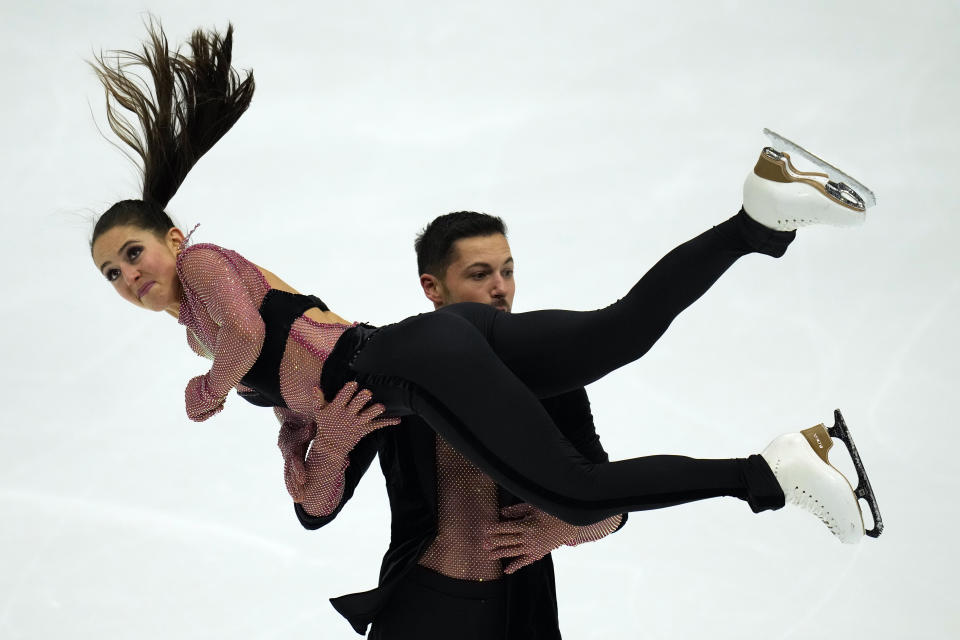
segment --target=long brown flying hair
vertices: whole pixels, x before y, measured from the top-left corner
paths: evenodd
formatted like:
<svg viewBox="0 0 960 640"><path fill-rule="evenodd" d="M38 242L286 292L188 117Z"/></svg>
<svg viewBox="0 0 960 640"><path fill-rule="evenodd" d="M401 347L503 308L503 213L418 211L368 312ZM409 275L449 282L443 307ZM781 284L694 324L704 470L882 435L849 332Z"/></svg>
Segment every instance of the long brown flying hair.
<svg viewBox="0 0 960 640"><path fill-rule="evenodd" d="M249 106L255 86L251 70L242 78L231 65L234 26L229 25L224 36L214 31L195 30L187 42L190 55L171 49L160 22L151 17L147 22L148 37L140 52L120 50L102 53L90 62L105 90L108 123L111 129L140 159L143 182L141 199L120 201L105 212L96 223L91 242L115 225L133 224L162 235L174 225L164 210L193 166L234 125ZM137 67L147 69L153 89L134 71ZM132 114L135 124L124 112Z"/></svg>

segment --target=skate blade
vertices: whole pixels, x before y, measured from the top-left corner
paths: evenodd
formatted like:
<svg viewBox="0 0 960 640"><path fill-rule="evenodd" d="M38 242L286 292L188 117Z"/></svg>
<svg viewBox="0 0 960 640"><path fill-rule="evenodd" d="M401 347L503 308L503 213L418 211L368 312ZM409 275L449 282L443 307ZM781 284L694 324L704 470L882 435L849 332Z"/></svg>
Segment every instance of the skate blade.
<svg viewBox="0 0 960 640"><path fill-rule="evenodd" d="M874 523L873 529L864 531L866 535L875 538L879 537L884 528L881 515L877 504L876 497L869 480L855 444L849 430L839 409L834 411L835 425L828 430L829 436L842 440L847 448L858 476L858 484L854 492L858 499L865 499L870 509Z"/></svg>
<svg viewBox="0 0 960 640"><path fill-rule="evenodd" d="M818 167L828 175L829 179L835 182L845 184L851 188L863 199L865 207L871 207L876 205L876 197L872 190L862 183L849 175L798 145L769 129L764 128L763 132L771 141L777 151L787 151L797 154Z"/></svg>

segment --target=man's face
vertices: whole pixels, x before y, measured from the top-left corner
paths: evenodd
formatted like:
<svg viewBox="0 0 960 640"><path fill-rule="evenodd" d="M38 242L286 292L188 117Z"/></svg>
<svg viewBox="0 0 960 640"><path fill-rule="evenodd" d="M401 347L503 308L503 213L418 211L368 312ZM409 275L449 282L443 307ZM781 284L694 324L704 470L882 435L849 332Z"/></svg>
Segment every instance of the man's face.
<svg viewBox="0 0 960 640"><path fill-rule="evenodd" d="M514 263L506 237L502 233L460 239L453 244L453 260L441 280L428 275L421 276L421 283L428 298L434 302L435 308L459 302L476 302L488 304L506 312L511 310L515 292Z"/></svg>

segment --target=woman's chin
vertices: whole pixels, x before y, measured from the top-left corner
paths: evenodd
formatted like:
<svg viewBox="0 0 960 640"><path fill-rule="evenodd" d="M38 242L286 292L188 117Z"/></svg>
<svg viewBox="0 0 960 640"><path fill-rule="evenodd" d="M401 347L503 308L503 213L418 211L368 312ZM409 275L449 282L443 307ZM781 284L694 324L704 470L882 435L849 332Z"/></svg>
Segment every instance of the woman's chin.
<svg viewBox="0 0 960 640"><path fill-rule="evenodd" d="M147 297L139 299L136 303L138 307L151 311L162 311L166 308L160 304L152 297Z"/></svg>

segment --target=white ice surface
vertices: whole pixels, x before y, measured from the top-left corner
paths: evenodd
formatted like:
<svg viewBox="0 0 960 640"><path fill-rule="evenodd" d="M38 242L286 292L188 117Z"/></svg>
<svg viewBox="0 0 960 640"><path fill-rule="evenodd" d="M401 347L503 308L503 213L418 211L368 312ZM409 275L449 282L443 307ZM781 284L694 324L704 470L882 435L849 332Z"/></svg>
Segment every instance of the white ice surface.
<svg viewBox="0 0 960 640"><path fill-rule="evenodd" d="M843 408L878 492L888 531L855 547L840 546L815 519L789 510L757 516L731 498L631 516L628 528L602 542L556 552L562 628L567 638L947 638L960 636L956 586L960 438L954 405L960 384L957 174L960 7L954 2L504 2L73 2L3 2L0 23L4 295L1 300L3 409L0 421L0 638L356 638L326 598L373 587L390 531L382 479L375 467L337 523L315 533L300 529L284 492L273 417L232 397L225 412L203 425L188 422L182 408L182 385L204 369L169 316L138 312L113 293L90 262L88 217L136 191L136 173L97 133L91 113L103 124L102 94L85 61L94 49L136 47L146 9L160 15L171 38L181 41L192 27L236 25L235 64L256 69L257 91L251 111L195 169L169 209L185 227L202 221L197 238L235 248L352 319L382 324L428 308L418 288L411 244L416 230L439 213L472 208L506 218L518 267L517 311L548 307L595 308L618 298L663 252L737 210L743 178L765 141L762 126L781 132L874 188L881 203L858 230L806 229L783 260L747 257L681 319L646 357L589 388L603 443L616 459L659 452L721 458L757 452L779 433L830 420L833 408Z"/></svg>

